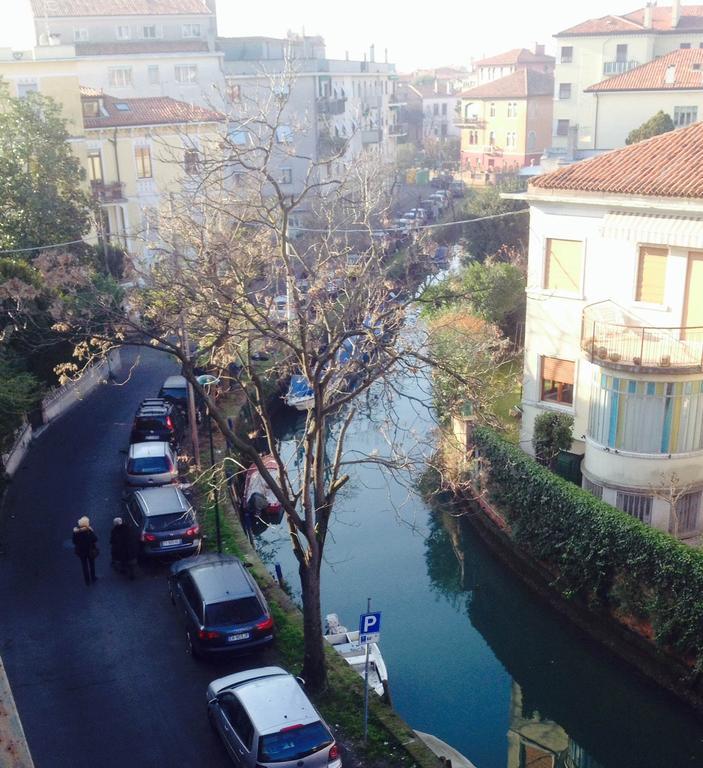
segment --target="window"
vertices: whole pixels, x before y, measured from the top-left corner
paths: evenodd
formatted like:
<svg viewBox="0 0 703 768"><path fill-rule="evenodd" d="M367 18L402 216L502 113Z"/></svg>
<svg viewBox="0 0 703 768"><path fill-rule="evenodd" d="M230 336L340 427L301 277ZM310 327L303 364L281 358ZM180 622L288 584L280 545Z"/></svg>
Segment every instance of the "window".
<svg viewBox="0 0 703 768"><path fill-rule="evenodd" d="M517 102L508 102L507 109L507 114L508 118L513 118L517 117Z"/></svg>
<svg viewBox="0 0 703 768"><path fill-rule="evenodd" d="M192 84L197 82L197 65L175 65L175 78L178 83L185 84Z"/></svg>
<svg viewBox="0 0 703 768"><path fill-rule="evenodd" d="M685 126L697 121L697 106L675 106L674 109L673 122L676 127L680 127Z"/></svg>
<svg viewBox="0 0 703 768"><path fill-rule="evenodd" d="M280 183L286 185L292 184L292 168L281 168L281 174Z"/></svg>
<svg viewBox="0 0 703 768"><path fill-rule="evenodd" d="M253 742L254 728L246 712L241 704L233 694L227 693L219 698L222 710L242 744L250 751Z"/></svg>
<svg viewBox="0 0 703 768"><path fill-rule="evenodd" d="M627 62L628 58L628 44L618 44L616 47L616 62Z"/></svg>
<svg viewBox="0 0 703 768"><path fill-rule="evenodd" d="M39 91L38 85L35 81L30 83L18 83L17 88L17 97L21 99L27 98L28 94L40 92Z"/></svg>
<svg viewBox="0 0 703 768"><path fill-rule="evenodd" d="M699 491L686 494L678 498L675 505L675 512L672 512L672 518L670 522L670 532L682 535L698 531L698 522L702 493Z"/></svg>
<svg viewBox="0 0 703 768"><path fill-rule="evenodd" d="M495 117L496 113L496 107L494 102L491 102L489 106L489 116L491 117Z"/></svg>
<svg viewBox="0 0 703 768"><path fill-rule="evenodd" d="M151 85L158 85L160 81L159 66L157 65L149 65L147 69L148 77L148 83Z"/></svg>
<svg viewBox="0 0 703 768"><path fill-rule="evenodd" d="M438 116L439 114L439 104L435 102L433 105L433 116Z"/></svg>
<svg viewBox="0 0 703 768"><path fill-rule="evenodd" d="M155 39L157 36L157 29L156 25L144 25L142 31L142 35L144 39Z"/></svg>
<svg viewBox="0 0 703 768"><path fill-rule="evenodd" d="M544 287L549 290L566 292L579 295L581 291L582 251L583 242L577 241L554 239L548 239L546 249Z"/></svg>
<svg viewBox="0 0 703 768"><path fill-rule="evenodd" d="M603 486L600 485L593 482L584 476L583 479L583 489L587 491L599 499L602 499L603 493Z"/></svg>
<svg viewBox="0 0 703 768"><path fill-rule="evenodd" d="M137 170L137 177L141 179L152 177L152 167L150 149L148 146L137 146L135 149L135 158Z"/></svg>
<svg viewBox="0 0 703 768"><path fill-rule="evenodd" d="M287 144L292 143L293 139L293 133L291 127L288 125L279 125L275 130L275 135L277 143L282 143Z"/></svg>
<svg viewBox="0 0 703 768"><path fill-rule="evenodd" d="M556 136L568 136L569 130L569 119L558 119L557 121L557 125Z"/></svg>
<svg viewBox="0 0 703 768"><path fill-rule="evenodd" d="M681 43L680 45L680 49L690 49L691 47L691 43Z"/></svg>
<svg viewBox="0 0 703 768"><path fill-rule="evenodd" d="M251 136L248 131L239 129L232 127L228 132L228 139L233 145L240 146L245 146L253 143Z"/></svg>
<svg viewBox="0 0 703 768"><path fill-rule="evenodd" d="M182 27L182 38L199 38L201 35L201 29L200 24L184 24Z"/></svg>
<svg viewBox="0 0 703 768"><path fill-rule="evenodd" d="M227 97L229 102L232 103L239 102L241 99L241 87L239 84L227 83Z"/></svg>
<svg viewBox="0 0 703 768"><path fill-rule="evenodd" d="M639 252L639 257L635 301L656 304L664 304L665 287L668 252L666 248L656 248L648 246L641 246Z"/></svg>
<svg viewBox="0 0 703 768"><path fill-rule="evenodd" d="M627 493L618 491L616 499L616 507L621 510L644 523L651 524L652 497L640 494Z"/></svg>
<svg viewBox="0 0 703 768"><path fill-rule="evenodd" d="M542 401L572 405L574 388L574 362L548 357L542 357L541 368L541 392L540 397Z"/></svg>
<svg viewBox="0 0 703 768"><path fill-rule="evenodd" d="M536 131L530 130L527 136L527 151L530 152L536 150Z"/></svg>
<svg viewBox="0 0 703 768"><path fill-rule="evenodd" d="M103 172L101 158L101 154L99 150L90 150L87 155L88 167L88 177L91 182L99 183L103 183Z"/></svg>
<svg viewBox="0 0 703 768"><path fill-rule="evenodd" d="M186 174L191 175L197 174L200 169L200 155L198 150L194 148L185 149L184 156L184 167Z"/></svg>
<svg viewBox="0 0 703 768"><path fill-rule="evenodd" d="M495 146L496 142L496 138L495 131L490 131L488 135L488 142L491 147Z"/></svg>
<svg viewBox="0 0 703 768"><path fill-rule="evenodd" d="M131 35L131 30L129 26L125 25L118 25L116 28L116 36L118 40L126 40L130 39Z"/></svg>
<svg viewBox="0 0 703 768"><path fill-rule="evenodd" d="M571 99L571 83L560 83L559 88L559 99L562 100Z"/></svg>
<svg viewBox="0 0 703 768"><path fill-rule="evenodd" d="M74 31L74 42L83 42L88 41L89 37L88 34L88 30L84 28L75 28Z"/></svg>
<svg viewBox="0 0 703 768"><path fill-rule="evenodd" d="M572 63L573 59L573 46L562 46L560 50L560 63Z"/></svg>
<svg viewBox="0 0 703 768"><path fill-rule="evenodd" d="M447 103L445 102L443 102L441 106L441 112L442 116L447 116Z"/></svg>
<svg viewBox="0 0 703 768"><path fill-rule="evenodd" d="M109 68L108 73L109 85L112 87L129 87L132 83L132 72L131 68L126 67L124 68Z"/></svg>
<svg viewBox="0 0 703 768"><path fill-rule="evenodd" d="M95 117L99 117L101 113L100 108L99 99L83 99L82 102L82 112L83 116L88 118Z"/></svg>
<svg viewBox="0 0 703 768"><path fill-rule="evenodd" d="M506 148L512 148L516 147L516 132L508 132L506 135Z"/></svg>

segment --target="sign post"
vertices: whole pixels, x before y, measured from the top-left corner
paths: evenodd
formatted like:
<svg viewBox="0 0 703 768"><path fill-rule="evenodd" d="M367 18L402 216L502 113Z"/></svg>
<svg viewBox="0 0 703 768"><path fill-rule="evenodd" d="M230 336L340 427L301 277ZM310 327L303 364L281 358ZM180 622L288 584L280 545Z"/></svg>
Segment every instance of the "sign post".
<svg viewBox="0 0 703 768"><path fill-rule="evenodd" d="M370 644L378 641L380 637L381 619L381 612L371 613L371 598L367 598L367 612L360 615L359 632L359 643L366 646L364 679L365 683L364 700L364 743L367 743L368 721L368 700L369 690L368 681Z"/></svg>

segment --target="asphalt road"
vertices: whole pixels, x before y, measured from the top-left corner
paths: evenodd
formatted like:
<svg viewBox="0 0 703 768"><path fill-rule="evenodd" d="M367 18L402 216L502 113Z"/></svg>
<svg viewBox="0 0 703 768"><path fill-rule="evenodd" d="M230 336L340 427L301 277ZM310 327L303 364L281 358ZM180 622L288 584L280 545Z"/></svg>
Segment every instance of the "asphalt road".
<svg viewBox="0 0 703 768"><path fill-rule="evenodd" d="M263 655L204 662L195 661L185 654L184 632L167 594L167 564L141 569L134 583L111 571L109 561L109 535L112 518L121 512L121 470L133 412L142 397L155 395L165 376L178 372L165 356L147 349L125 383L102 386L57 421L38 438L10 487L0 525L0 649L37 768L141 768L231 765L217 737L210 730L206 716L205 693L208 681L239 669L272 663ZM100 540L101 553L97 561L98 582L89 588L84 585L79 561L72 552L71 533L78 517L87 513ZM122 360L128 364L134 355L126 351Z"/></svg>

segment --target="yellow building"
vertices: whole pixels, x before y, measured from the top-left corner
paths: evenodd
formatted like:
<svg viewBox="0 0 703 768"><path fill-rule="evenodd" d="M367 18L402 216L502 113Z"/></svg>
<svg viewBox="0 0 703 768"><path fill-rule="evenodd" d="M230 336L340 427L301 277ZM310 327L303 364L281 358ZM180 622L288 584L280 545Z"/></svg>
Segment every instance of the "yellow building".
<svg viewBox="0 0 703 768"><path fill-rule="evenodd" d="M103 211L103 226L111 244L121 247L137 258L138 263L147 268L160 247L158 228L159 211L165 195L178 194L189 177L197 173L202 155L219 146L224 127L224 117L217 112L166 97L120 99L90 88L82 87L81 98L86 150L86 165L89 184Z"/></svg>

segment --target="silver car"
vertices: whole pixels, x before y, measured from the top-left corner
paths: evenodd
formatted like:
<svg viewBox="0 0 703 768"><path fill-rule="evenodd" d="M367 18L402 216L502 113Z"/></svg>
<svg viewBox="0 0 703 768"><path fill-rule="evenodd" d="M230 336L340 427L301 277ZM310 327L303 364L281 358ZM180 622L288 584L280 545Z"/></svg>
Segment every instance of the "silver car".
<svg viewBox="0 0 703 768"><path fill-rule="evenodd" d="M208 685L207 696L208 715L213 726L221 737L231 758L241 768L341 768L342 764L339 748L329 729L302 689L297 679L281 668L272 666L248 670L217 679Z"/></svg>
<svg viewBox="0 0 703 768"><path fill-rule="evenodd" d="M164 485L178 482L178 472L177 459L169 443L158 441L151 441L131 444L129 450L124 473L126 485L139 487Z"/></svg>

